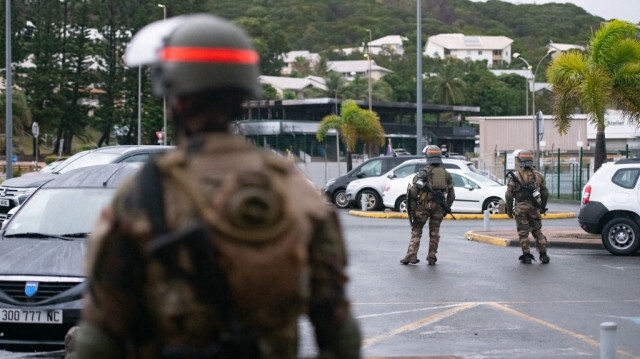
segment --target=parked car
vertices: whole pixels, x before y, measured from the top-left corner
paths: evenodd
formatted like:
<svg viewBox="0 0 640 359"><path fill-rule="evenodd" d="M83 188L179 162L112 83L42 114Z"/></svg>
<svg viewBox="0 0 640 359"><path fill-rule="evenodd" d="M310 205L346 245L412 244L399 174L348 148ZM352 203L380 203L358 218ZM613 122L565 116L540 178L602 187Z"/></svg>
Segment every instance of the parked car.
<svg viewBox="0 0 640 359"><path fill-rule="evenodd" d="M94 165L111 163L132 162L145 162L152 156L156 154L168 151L173 146L139 145L132 145L128 146L109 146L87 151L80 152L70 157L56 167L49 173L40 174L23 177L17 177L6 180L0 186L0 222L6 220L8 211L20 204L40 186L54 178L58 175L79 168Z"/></svg>
<svg viewBox="0 0 640 359"><path fill-rule="evenodd" d="M598 169L583 188L581 206L578 217L578 221L582 229L589 233L596 234L601 234L603 244L608 251L615 255L628 255L632 254L640 249L640 185L638 180L640 176L640 158L620 160L614 163L606 163Z"/></svg>
<svg viewBox="0 0 640 359"><path fill-rule="evenodd" d="M65 333L79 320L86 280L83 268L87 238L102 208L110 202L118 186L138 171L142 163L120 163L85 167L59 175L36 190L33 194L4 225L0 237L0 349L16 351L53 350L64 348Z"/></svg>
<svg viewBox="0 0 640 359"><path fill-rule="evenodd" d="M505 201L506 186L490 179L478 173L464 170L448 169L452 176L456 198L451 207L453 213L483 213L486 209L492 214L500 213L501 208L500 201ZM385 207L401 212L406 212L406 193L408 185L412 182L414 176L410 176L394 181L389 181L385 187L383 194L383 202Z"/></svg>
<svg viewBox="0 0 640 359"><path fill-rule="evenodd" d="M387 172L396 166L407 160L420 158L424 158L424 155L412 156L391 156L370 158L344 175L335 178L329 179L324 188L324 193L328 201L335 204L339 208L346 208L350 205L345 193L346 188L349 183L357 179L379 176Z"/></svg>
<svg viewBox="0 0 640 359"><path fill-rule="evenodd" d="M375 210L383 207L382 196L385 186L388 181L409 176L426 166L426 159L423 155L421 158L417 159L408 160L397 166L385 174L380 176L357 179L349 183L345 191L349 204L361 208L361 199L364 194L367 205L366 210ZM442 158L444 168L451 169L466 170L474 172L477 171L471 162L464 160L446 158Z"/></svg>

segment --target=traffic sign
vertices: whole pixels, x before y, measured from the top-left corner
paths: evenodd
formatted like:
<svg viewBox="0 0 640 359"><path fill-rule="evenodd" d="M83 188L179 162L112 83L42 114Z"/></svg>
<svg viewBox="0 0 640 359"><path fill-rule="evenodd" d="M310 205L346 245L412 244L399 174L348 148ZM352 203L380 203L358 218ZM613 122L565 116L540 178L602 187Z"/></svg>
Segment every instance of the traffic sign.
<svg viewBox="0 0 640 359"><path fill-rule="evenodd" d="M163 139L164 135L164 132L162 131L156 131L156 134L159 141Z"/></svg>
<svg viewBox="0 0 640 359"><path fill-rule="evenodd" d="M37 122L33 122L32 127L32 133L34 137L38 137L39 135L39 126Z"/></svg>
<svg viewBox="0 0 640 359"><path fill-rule="evenodd" d="M13 155L12 158L12 163L17 163L18 159L18 156L17 155Z"/></svg>

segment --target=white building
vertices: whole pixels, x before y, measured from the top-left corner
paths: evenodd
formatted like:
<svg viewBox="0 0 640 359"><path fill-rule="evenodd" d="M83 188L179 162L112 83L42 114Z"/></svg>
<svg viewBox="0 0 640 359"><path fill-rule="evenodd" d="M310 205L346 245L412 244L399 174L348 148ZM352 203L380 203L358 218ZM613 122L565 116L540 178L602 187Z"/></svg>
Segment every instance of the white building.
<svg viewBox="0 0 640 359"><path fill-rule="evenodd" d="M503 62L507 64L511 64L511 46L513 40L504 36L466 36L463 34L455 33L453 34L440 34L429 37L424 51L424 55L432 57L448 58L449 57L472 61L487 61L488 67L492 67L496 64Z"/></svg>
<svg viewBox="0 0 640 359"><path fill-rule="evenodd" d="M379 80L385 75L394 72L381 66L376 65L374 60L372 60L370 65L368 60L349 60L345 61L328 61L328 68L339 73L348 80L352 80L356 75L360 75L362 77L369 77L369 66L371 66L371 76L372 80Z"/></svg>
<svg viewBox="0 0 640 359"><path fill-rule="evenodd" d="M311 68L317 64L320 59L320 55L317 53L312 53L306 50L299 50L295 51L291 51L287 53L282 55L283 60L285 64L281 71L281 74L288 75L292 73L294 69L294 64L299 59L303 59L304 62Z"/></svg>
<svg viewBox="0 0 640 359"><path fill-rule="evenodd" d="M276 89L278 95L282 97L285 91L292 91L296 94L296 98L304 98L303 93L304 90L311 87L317 88L326 92L327 88L324 79L317 76L308 76L304 78L283 77L271 76L265 76L263 75L258 77L259 82L263 84L269 84Z"/></svg>
<svg viewBox="0 0 640 359"><path fill-rule="evenodd" d="M607 110L605 114L606 127L605 130L606 148L608 152L617 151L621 152L627 149L636 150L640 150L640 130L636 124L632 123L628 117L625 117L622 111L614 110ZM588 123L587 132L588 148L595 149L596 134L597 130L594 124Z"/></svg>
<svg viewBox="0 0 640 359"><path fill-rule="evenodd" d="M371 41L371 55L378 55L382 53L387 53L391 54L394 53L398 55L403 55L404 53L403 42L409 39L405 37L400 35L389 35ZM346 55L348 55L356 51L362 53L368 53L367 43L364 43L362 47L343 48L339 50Z"/></svg>

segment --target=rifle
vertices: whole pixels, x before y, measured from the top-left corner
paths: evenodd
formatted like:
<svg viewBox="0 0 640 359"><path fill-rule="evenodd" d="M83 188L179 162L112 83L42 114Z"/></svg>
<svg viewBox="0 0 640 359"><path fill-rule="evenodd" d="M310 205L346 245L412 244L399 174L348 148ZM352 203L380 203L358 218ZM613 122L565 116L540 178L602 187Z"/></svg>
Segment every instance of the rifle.
<svg viewBox="0 0 640 359"><path fill-rule="evenodd" d="M407 212L410 224L411 225L413 225L414 221L415 209L415 202L412 200L411 195L411 189L412 185L410 182L407 187L406 194L406 204Z"/></svg>
<svg viewBox="0 0 640 359"><path fill-rule="evenodd" d="M548 208L544 208L542 205L534 195L533 193L535 189L530 187L532 186L522 184L515 175L513 171L509 171L506 176L509 177L519 186L519 191L521 191L525 196L528 199L540 210L542 214L546 214Z"/></svg>
<svg viewBox="0 0 640 359"><path fill-rule="evenodd" d="M448 213L455 221L456 219L446 201L442 192L441 191L433 190L427 179L426 171L420 171L425 173L422 175L419 170L418 175L418 181L416 181L416 185L419 189L423 189L431 193L433 198L436 202L443 209L445 217Z"/></svg>

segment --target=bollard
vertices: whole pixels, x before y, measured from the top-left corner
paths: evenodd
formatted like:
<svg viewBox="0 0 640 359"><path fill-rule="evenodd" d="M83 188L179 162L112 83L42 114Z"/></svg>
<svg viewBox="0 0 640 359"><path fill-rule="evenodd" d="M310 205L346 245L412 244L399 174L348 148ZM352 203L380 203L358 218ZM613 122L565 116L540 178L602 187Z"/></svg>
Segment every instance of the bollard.
<svg viewBox="0 0 640 359"><path fill-rule="evenodd" d="M490 226L489 225L489 220L490 216L489 214L489 210L484 210L483 227L484 230L487 231L488 231Z"/></svg>
<svg viewBox="0 0 640 359"><path fill-rule="evenodd" d="M616 359L615 338L617 326L616 323L610 322L604 322L600 324L600 359Z"/></svg>
<svg viewBox="0 0 640 359"><path fill-rule="evenodd" d="M360 198L361 200L361 209L362 211L366 211L367 205L367 201L366 194L363 193Z"/></svg>

